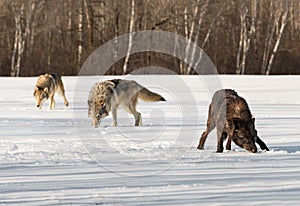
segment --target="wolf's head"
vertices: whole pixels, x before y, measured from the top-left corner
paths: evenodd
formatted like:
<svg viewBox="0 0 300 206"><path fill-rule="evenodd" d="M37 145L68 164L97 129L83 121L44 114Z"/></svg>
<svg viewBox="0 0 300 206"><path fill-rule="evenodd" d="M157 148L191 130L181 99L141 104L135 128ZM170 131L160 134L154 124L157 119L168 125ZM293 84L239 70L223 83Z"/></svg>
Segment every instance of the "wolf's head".
<svg viewBox="0 0 300 206"><path fill-rule="evenodd" d="M252 122L247 122L239 120L233 120L233 124L234 128L232 139L235 144L243 148L252 153L256 153L257 152L257 148L255 144L257 136L257 132L255 128L254 123L255 119L253 117Z"/></svg>
<svg viewBox="0 0 300 206"><path fill-rule="evenodd" d="M39 108L41 108L43 103L47 100L49 96L48 92L48 88L47 87L45 88L38 87L36 86L34 90L33 96L35 97L36 101L36 106Z"/></svg>
<svg viewBox="0 0 300 206"><path fill-rule="evenodd" d="M88 116L92 118L92 124L94 127L98 125L102 119L108 116L110 111L111 111L111 104L112 98L114 91L114 83L110 81L103 81L105 82L96 83L92 89L91 89L88 101Z"/></svg>
<svg viewBox="0 0 300 206"><path fill-rule="evenodd" d="M92 119L92 124L94 127L98 125L101 121L103 119L108 116L111 109L110 108L110 103L109 99L101 99L103 98L97 99L97 97L95 102L91 101L88 101L89 111L88 113L89 115Z"/></svg>

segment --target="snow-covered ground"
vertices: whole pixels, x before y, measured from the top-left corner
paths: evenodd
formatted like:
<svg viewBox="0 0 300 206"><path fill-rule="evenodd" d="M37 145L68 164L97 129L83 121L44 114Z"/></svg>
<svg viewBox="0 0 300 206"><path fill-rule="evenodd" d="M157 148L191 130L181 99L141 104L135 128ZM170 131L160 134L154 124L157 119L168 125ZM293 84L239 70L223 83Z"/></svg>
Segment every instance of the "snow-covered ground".
<svg viewBox="0 0 300 206"><path fill-rule="evenodd" d="M148 103L140 102L138 108L143 117L143 127L133 127L133 117L119 109L119 127L113 128L111 115L101 122L101 126L97 128L91 127L91 121L87 116L87 107L86 103L89 90L94 82L117 77L63 77L67 97L71 104L69 108L64 107L62 98L56 96L56 109L48 110L48 101L41 111L37 109L32 94L37 78L0 78L0 205L187 205L298 205L300 201L300 76L165 76L127 76L118 78L134 79L166 98L167 102ZM272 151L268 152L259 150L258 154L251 154L233 144L233 151L216 154L216 135L214 130L208 138L203 152L196 149L199 138L205 127L209 105L213 91L220 88L233 88L248 101L252 113L256 118L256 125L259 135Z"/></svg>

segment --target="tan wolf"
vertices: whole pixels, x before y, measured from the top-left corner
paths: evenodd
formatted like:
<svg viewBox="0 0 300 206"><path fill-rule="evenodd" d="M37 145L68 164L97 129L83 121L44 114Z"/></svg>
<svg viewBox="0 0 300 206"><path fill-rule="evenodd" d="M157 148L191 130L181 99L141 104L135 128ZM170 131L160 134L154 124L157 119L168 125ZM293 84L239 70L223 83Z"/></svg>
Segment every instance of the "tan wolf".
<svg viewBox="0 0 300 206"><path fill-rule="evenodd" d="M49 109L54 109L55 105L54 95L56 91L60 96L64 97L64 103L67 107L69 104L68 100L66 99L64 87L63 83L59 74L49 74L45 73L47 74L41 75L39 76L35 87L33 95L36 99L36 106L41 109L42 108L42 104L48 99L50 99Z"/></svg>
<svg viewBox="0 0 300 206"><path fill-rule="evenodd" d="M142 86L135 81L132 80L114 79L97 83L91 88L88 99L88 116L91 117L93 126L97 126L100 121L107 116L108 116L110 111L112 111L113 119L113 126L117 126L117 110L120 105L129 113L134 115L135 121L135 126L139 126L142 125L142 118L140 113L136 111L136 107L138 98L148 102L166 101L162 96L156 93L150 91L146 88Z"/></svg>

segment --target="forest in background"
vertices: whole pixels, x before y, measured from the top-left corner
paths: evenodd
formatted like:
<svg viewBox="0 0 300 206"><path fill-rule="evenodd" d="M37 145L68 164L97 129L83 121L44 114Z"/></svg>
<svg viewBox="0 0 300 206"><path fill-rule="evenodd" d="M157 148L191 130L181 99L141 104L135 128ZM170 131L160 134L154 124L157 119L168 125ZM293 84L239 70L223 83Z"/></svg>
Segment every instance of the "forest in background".
<svg viewBox="0 0 300 206"><path fill-rule="evenodd" d="M34 76L46 72L54 72L64 75L77 75L85 60L100 46L118 36L136 31L149 30L167 31L184 37L194 42L207 53L217 68L220 74L300 74L300 0L294 0L139 0L0 0L0 76ZM193 69L183 61L167 54L150 51L129 55L118 61L108 70L106 74L127 74L141 67L156 66L167 68L178 74L194 74Z"/></svg>

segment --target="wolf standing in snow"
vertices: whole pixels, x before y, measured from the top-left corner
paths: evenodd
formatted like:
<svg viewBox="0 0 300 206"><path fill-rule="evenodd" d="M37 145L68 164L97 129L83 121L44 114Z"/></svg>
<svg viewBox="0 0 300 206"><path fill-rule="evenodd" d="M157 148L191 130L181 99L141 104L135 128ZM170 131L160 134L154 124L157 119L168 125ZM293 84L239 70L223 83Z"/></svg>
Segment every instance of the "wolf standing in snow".
<svg viewBox="0 0 300 206"><path fill-rule="evenodd" d="M253 118L247 103L245 99L239 96L234 90L228 89L224 89L216 92L215 93L210 104L206 130L203 133L201 137L199 142L198 149L202 150L204 148L204 144L209 133L217 126L217 136L218 140L217 145L217 152L223 152L223 143L228 137L228 141L226 145L226 150L231 150L231 141L250 152L254 153L258 152L255 143L258 143L261 149L269 151L269 150L265 143L258 137L257 132L255 128L255 118Z"/></svg>
<svg viewBox="0 0 300 206"><path fill-rule="evenodd" d="M100 120L108 116L110 111L112 111L113 119L113 126L117 126L117 110L120 105L128 112L134 116L135 120L135 126L139 126L142 125L142 118L140 113L136 111L136 107L138 99L139 98L147 102L166 101L162 96L156 93L150 91L146 88L137 83L136 81L119 79L113 79L97 83L91 88L88 99L88 116L91 117L93 126L97 126Z"/></svg>
<svg viewBox="0 0 300 206"><path fill-rule="evenodd" d="M34 93L33 94L36 99L36 103L37 107L41 109L42 108L42 104L48 99L50 99L49 109L54 109L55 105L54 95L56 91L60 96L64 97L64 104L68 107L69 103L66 98L65 93L64 86L62 81L60 75L56 74L47 74L47 73L39 76L36 85L34 89Z"/></svg>

